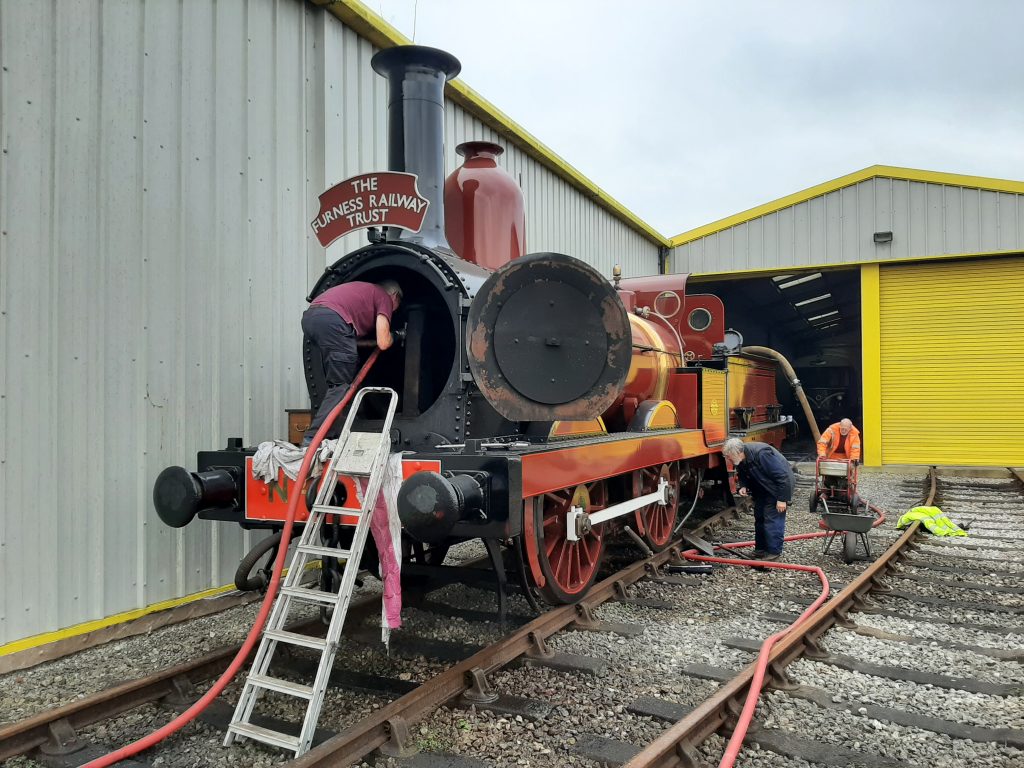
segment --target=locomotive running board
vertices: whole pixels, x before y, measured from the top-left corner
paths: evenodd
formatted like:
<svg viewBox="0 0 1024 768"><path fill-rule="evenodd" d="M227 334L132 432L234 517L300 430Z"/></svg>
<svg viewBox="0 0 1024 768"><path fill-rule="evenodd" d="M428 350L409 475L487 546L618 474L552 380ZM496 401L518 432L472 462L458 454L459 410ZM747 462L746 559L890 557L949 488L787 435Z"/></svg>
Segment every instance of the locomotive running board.
<svg viewBox="0 0 1024 768"><path fill-rule="evenodd" d="M390 452L390 429L399 398L394 390L384 387L365 387L356 394L308 519L291 560L288 573L275 600L257 652L234 713L223 745L230 746L236 738L247 738L289 750L299 757L311 748L313 739L355 583L372 516L385 474ZM256 725L252 721L258 699L267 690L304 700L307 704L299 734L292 735ZM307 685L271 676L268 669L279 644L307 647L321 652L314 679ZM326 636L322 639L286 631L290 609L302 602L333 608ZM345 562L337 593L302 587L299 580L307 564L317 557L332 557ZM386 395L389 402L380 432L354 432L352 426L365 394ZM358 497L362 478L366 483L358 512L331 504L340 474L355 478ZM341 518L341 526L355 528L349 549L320 545L320 534L329 515ZM356 523L346 522L355 517Z"/></svg>

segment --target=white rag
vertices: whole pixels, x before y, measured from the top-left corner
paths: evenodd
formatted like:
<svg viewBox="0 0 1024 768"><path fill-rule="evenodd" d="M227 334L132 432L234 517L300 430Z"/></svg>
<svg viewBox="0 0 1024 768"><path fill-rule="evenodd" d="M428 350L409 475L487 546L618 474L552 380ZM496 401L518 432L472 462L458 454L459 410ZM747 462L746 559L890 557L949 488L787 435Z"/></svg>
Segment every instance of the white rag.
<svg viewBox="0 0 1024 768"><path fill-rule="evenodd" d="M252 475L268 484L277 480L281 469L290 480L296 480L307 449L283 440L260 442L252 461ZM320 445L311 465L311 477L319 477L323 470L324 464L328 462L333 454L338 440L323 440Z"/></svg>

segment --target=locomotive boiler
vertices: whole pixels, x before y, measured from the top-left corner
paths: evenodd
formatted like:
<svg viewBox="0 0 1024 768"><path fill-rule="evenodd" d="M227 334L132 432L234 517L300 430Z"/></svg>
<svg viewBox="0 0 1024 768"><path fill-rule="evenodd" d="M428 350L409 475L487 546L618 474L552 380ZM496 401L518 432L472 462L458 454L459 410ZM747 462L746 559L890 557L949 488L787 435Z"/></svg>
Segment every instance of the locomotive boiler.
<svg viewBox="0 0 1024 768"><path fill-rule="evenodd" d="M345 281L397 280L404 298L391 323L406 330L403 342L380 354L365 384L392 387L401 398L391 431L392 450L403 453L403 481L397 502L410 564L440 566L452 542L482 539L504 586L505 561L511 562L528 593L558 604L580 600L597 576L607 539L627 526L653 550L664 549L672 540L682 499L689 505L709 481L726 482L728 473L719 448L730 435L781 445L789 423L776 399L774 361L742 353L740 335L726 328L724 305L716 296L686 293L686 275L607 278L579 258L557 253L526 253L522 193L496 162L502 148L482 141L459 146L466 162L445 181L443 165L444 84L460 70L456 59L443 51L407 45L375 54L373 68L389 80L388 133L389 171L415 175L417 190L430 202L418 232L392 227L369 229L369 244L330 264L311 291L309 300ZM153 488L156 511L167 525L183 526L195 518L233 521L247 528L280 528L291 487L283 473L270 485L252 477L252 448L233 438L224 450L198 452L196 472L173 466L163 471ZM308 338L304 348L304 368L314 410L325 393L324 374ZM374 430L372 412L360 430Z"/></svg>

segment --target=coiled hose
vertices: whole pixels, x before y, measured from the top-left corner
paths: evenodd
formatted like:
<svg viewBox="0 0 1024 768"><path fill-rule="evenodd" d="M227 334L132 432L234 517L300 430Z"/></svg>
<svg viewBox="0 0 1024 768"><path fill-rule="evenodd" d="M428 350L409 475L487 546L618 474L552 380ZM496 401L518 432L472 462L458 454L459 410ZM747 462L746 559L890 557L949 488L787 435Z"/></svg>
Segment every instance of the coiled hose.
<svg viewBox="0 0 1024 768"><path fill-rule="evenodd" d="M290 495L288 508L269 586L253 626L239 651L226 670L200 699L169 723L150 734L132 743L85 764L84 768L104 768L131 757L153 746L182 728L193 720L215 700L239 671L258 641L271 609L279 587L294 522L300 500L304 502L305 494L295 493ZM312 461L321 442L341 412L349 403L379 355L380 349L374 349L362 367L341 401L329 414L315 435L305 454L296 482L296 488L302 488L308 478Z"/></svg>
<svg viewBox="0 0 1024 768"><path fill-rule="evenodd" d="M280 544L283 532L279 531L257 543L245 556L240 562L235 574L234 583L237 589L241 591L255 591L265 589L269 582L265 569L261 569L251 576L253 569L262 557Z"/></svg>

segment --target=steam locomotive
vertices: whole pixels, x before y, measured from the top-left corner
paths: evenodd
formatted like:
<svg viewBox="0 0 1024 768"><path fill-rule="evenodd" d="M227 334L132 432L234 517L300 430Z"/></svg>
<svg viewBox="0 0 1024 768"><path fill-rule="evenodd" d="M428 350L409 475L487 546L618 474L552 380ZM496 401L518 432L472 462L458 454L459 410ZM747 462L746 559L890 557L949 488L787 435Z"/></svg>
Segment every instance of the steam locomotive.
<svg viewBox="0 0 1024 768"><path fill-rule="evenodd" d="M553 253L526 254L522 191L494 160L502 148L479 141L459 146L465 164L444 181L443 140L444 84L460 70L458 60L441 50L405 45L376 53L371 65L389 81L388 138L390 171L415 175L417 189L429 202L418 232L393 226L369 229L369 244L329 265L307 299L345 281L397 280L405 296L391 324L406 329L404 342L382 353L365 383L393 388L401 397L391 432L393 450L404 452L399 508L409 565L439 566L452 542L482 539L497 569L504 572L502 548L510 552L528 592L555 604L578 601L595 581L609 537L627 526L652 550L663 550L672 540L682 500L695 502L704 484L728 481L720 447L730 435L780 445L790 422L777 402L775 362L743 353L740 334L726 329L723 303L714 295L686 294L686 274L608 279L580 259ZM236 522L246 528L280 528L291 487L284 474L268 485L251 475L252 449L235 438L223 450L199 451L196 472L169 466L154 485L154 504L163 522L178 528L196 518ZM303 361L314 410L327 389L318 356L307 338ZM373 431L375 413L358 429Z"/></svg>

